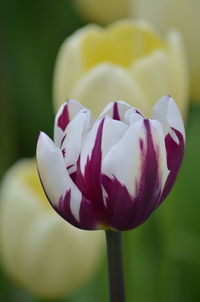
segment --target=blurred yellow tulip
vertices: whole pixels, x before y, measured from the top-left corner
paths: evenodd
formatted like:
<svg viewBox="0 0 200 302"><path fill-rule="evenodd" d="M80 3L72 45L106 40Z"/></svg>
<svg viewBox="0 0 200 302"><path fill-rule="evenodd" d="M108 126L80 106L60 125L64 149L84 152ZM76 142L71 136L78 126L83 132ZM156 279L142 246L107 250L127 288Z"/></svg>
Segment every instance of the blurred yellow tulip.
<svg viewBox="0 0 200 302"><path fill-rule="evenodd" d="M104 237L102 231L92 232L83 231L73 227L58 216L50 206L41 187L38 177L34 160L29 159L25 160L21 160L12 167L7 173L2 182L0 216L0 231L1 257L2 265L13 279L27 290L40 296L51 298L70 294L85 283L93 276L99 265L102 253Z"/></svg>
<svg viewBox="0 0 200 302"><path fill-rule="evenodd" d="M200 8L200 0L124 0L118 0L115 7L115 0L107 0L106 3L101 0L74 0L77 8L86 20L87 20L101 24L107 24L123 17L129 17L140 18L152 23L161 34L165 34L169 28L177 28L181 33L186 44L187 48L191 78L190 93L191 98L195 101L200 101L200 87L199 83L200 73L200 62L199 58L200 48L200 40L199 36L200 22L199 14Z"/></svg>
<svg viewBox="0 0 200 302"><path fill-rule="evenodd" d="M98 114L107 103L121 99L139 108L145 113L149 115L154 102L166 94L171 94L176 101L183 115L185 115L187 106L188 92L187 66L185 58L184 49L180 35L175 31L168 32L166 40L162 40L154 30L148 24L141 22L134 22L130 20L123 20L112 24L104 29L96 25L89 25L77 31L63 43L57 57L54 75L54 87L53 92L54 98L54 102L56 109L67 99L75 99L93 111L94 114Z"/></svg>

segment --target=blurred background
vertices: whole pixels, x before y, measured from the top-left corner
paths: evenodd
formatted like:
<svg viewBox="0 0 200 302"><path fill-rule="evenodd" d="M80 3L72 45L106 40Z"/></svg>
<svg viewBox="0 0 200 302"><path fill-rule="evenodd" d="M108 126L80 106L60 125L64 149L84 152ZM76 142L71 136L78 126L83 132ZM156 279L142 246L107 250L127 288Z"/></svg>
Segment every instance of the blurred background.
<svg viewBox="0 0 200 302"><path fill-rule="evenodd" d="M2 180L6 171L20 158L34 157L37 137L40 129L52 136L54 114L52 102L52 78L55 61L58 50L64 39L91 20L100 23L108 23L119 17L128 17L127 11L123 11L123 15L114 17L106 22L85 15L82 10L77 8L73 0L61 0L57 3L45 0L40 2L19 0L1 0L0 7L0 135L0 176ZM167 200L151 217L146 223L137 229L123 233L124 252L127 301L153 302L160 301L173 302L200 301L200 292L199 288L200 276L200 221L199 217L200 209L199 177L200 123L200 97L190 95L190 99L187 123L187 147L183 165L175 186ZM107 270L104 253L95 272L88 282L79 287L68 295L51 299L51 301L70 302L108 301ZM31 302L48 301L48 299L34 294L23 287L20 283L15 281L6 271L2 260L0 264L0 301L13 302ZM200 36L196 36L197 41Z"/></svg>

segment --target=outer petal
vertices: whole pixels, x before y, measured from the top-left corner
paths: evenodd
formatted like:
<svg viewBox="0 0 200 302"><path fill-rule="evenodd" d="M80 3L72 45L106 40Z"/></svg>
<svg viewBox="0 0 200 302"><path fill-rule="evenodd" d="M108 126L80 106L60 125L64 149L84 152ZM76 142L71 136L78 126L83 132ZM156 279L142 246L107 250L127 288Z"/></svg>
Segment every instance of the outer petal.
<svg viewBox="0 0 200 302"><path fill-rule="evenodd" d="M98 116L102 109L104 107L110 102L115 101L121 99L126 101L133 105L138 106L144 102L144 97L136 82L134 80L129 74L126 69L114 64L108 63L102 63L92 68L87 72L84 73L80 79L76 84L71 92L70 97L76 99Z"/></svg>
<svg viewBox="0 0 200 302"><path fill-rule="evenodd" d="M54 131L54 141L57 147L60 148L63 138L65 134L65 131L67 127L70 122L79 111L85 108L80 104L80 103L74 100L69 100L62 105L58 111L55 118Z"/></svg>
<svg viewBox="0 0 200 302"><path fill-rule="evenodd" d="M52 205L58 212L61 216L72 224L78 227L83 228L87 228L91 229L95 228L95 224L91 210L91 206L89 202L83 198L81 193L70 178L66 169L64 161L61 150L60 151L45 133L41 133L38 140L36 156L37 156L37 161L38 169L41 181L47 196ZM86 223L85 217L89 220Z"/></svg>
<svg viewBox="0 0 200 302"><path fill-rule="evenodd" d="M92 123L91 122L91 115L90 111L84 109L79 112L69 124L65 132L65 137L62 143L62 144L61 148L66 165L66 166L69 170L68 169L69 174L70 174L76 170L76 164L78 159L80 155L81 149L84 139L85 136L87 132L91 127Z"/></svg>
<svg viewBox="0 0 200 302"><path fill-rule="evenodd" d="M173 96L177 102L177 104L184 118L187 117L187 112L189 101L189 83L188 64L184 42L181 35L178 31L173 30L168 33L167 39L170 59L170 65L172 85Z"/></svg>
<svg viewBox="0 0 200 302"><path fill-rule="evenodd" d="M99 118L102 118L106 116L107 115L109 115L112 119L117 120L125 121L125 113L129 108L130 110L131 106L125 102L123 101L116 101L118 102L113 102L108 104L100 115Z"/></svg>
<svg viewBox="0 0 200 302"><path fill-rule="evenodd" d="M173 133L173 129L179 131L185 141L185 133L183 121L179 110L176 104L171 96L167 95L163 97L156 103L156 104L153 109L153 118L154 118L160 121L163 127L165 135L170 134L174 140L178 142L175 133Z"/></svg>
<svg viewBox="0 0 200 302"><path fill-rule="evenodd" d="M89 34L96 28L100 28L95 25L88 25L85 27L80 29L74 34L65 40L60 49L57 57L55 66L53 84L53 96L55 108L58 109L63 103L67 98L68 100L72 88L83 72L84 71L83 60L81 51L81 47L82 39Z"/></svg>
<svg viewBox="0 0 200 302"><path fill-rule="evenodd" d="M165 138L165 142L167 154L167 160L168 168L170 172L163 194L162 199L164 199L171 189L174 183L182 161L184 153L185 139L185 132L183 122L180 113L176 104L170 96L166 96L161 99L157 103L153 110L153 117L161 122L164 130Z"/></svg>
<svg viewBox="0 0 200 302"><path fill-rule="evenodd" d="M105 201L107 206L107 210L110 215L110 226L120 230L125 230L133 228L142 223L158 205L161 194L168 175L168 171L166 161L166 154L162 127L158 121L140 120L134 123L128 130L119 142L113 146L103 161L102 172L102 182L105 192Z"/></svg>

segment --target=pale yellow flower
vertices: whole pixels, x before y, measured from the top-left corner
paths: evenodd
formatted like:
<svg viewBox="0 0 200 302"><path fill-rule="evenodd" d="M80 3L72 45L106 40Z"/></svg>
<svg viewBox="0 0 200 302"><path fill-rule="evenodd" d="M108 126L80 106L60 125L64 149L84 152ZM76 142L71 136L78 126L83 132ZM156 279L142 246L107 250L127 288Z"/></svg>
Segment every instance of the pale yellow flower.
<svg viewBox="0 0 200 302"><path fill-rule="evenodd" d="M187 70L183 44L180 36L175 30L168 33L166 40L162 40L156 32L147 24L130 20L124 20L116 22L104 29L96 25L89 25L77 31L63 43L57 57L54 76L54 102L56 109L67 99L75 99L90 109L96 114L100 113L101 108L109 102L115 101L121 99L139 108L149 116L152 107L157 100L167 93L173 95L182 113L185 114L187 106L188 91Z"/></svg>
<svg viewBox="0 0 200 302"><path fill-rule="evenodd" d="M87 282L94 274L97 269L101 258L104 238L102 232L88 232L77 229L68 224L56 214L47 201L40 183L38 177L34 160L20 160L8 171L3 181L1 189L0 226L1 261L3 266L12 279L31 292L44 297L50 298L69 294Z"/></svg>
<svg viewBox="0 0 200 302"><path fill-rule="evenodd" d="M200 40L199 36L200 22L199 14L200 10L200 0L124 0L118 0L115 7L115 0L107 0L106 4L101 0L74 0L77 8L86 20L101 24L107 24L123 17L127 17L140 18L152 23L155 27L163 35L171 28L177 28L181 33L187 48L187 53L189 60L189 65L191 77L190 96L194 101L200 101L200 87L199 83L200 73L200 62L199 58L200 48Z"/></svg>

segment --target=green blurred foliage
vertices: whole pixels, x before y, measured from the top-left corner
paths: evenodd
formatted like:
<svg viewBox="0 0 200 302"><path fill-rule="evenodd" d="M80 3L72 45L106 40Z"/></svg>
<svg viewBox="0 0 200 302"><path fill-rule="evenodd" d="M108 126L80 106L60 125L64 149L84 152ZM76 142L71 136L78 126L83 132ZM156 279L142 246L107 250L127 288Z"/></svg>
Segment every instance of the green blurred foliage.
<svg viewBox="0 0 200 302"><path fill-rule="evenodd" d="M53 68L57 51L62 41L73 32L84 24L76 12L70 0L60 0L59 3L48 1L1 0L0 20L0 59L1 63L0 76L0 108L1 112L0 127L1 140L0 175L19 157L34 156L36 140L39 131L43 130L51 135L53 124L52 91L51 87ZM173 302L200 301L199 283L200 279L200 244L199 240L200 228L199 211L200 213L199 174L200 126L200 107L194 107L190 109L187 130L187 146L185 158L180 175L171 194L156 213L141 227L123 234L127 301L152 302L160 301L165 302ZM95 301L99 302L108 301L108 292L106 258L96 277L88 284L70 297L54 300L58 302L84 302ZM1 269L0 274L0 301L13 302L33 302L46 301L35 297L21 289L8 278Z"/></svg>
<svg viewBox="0 0 200 302"><path fill-rule="evenodd" d="M6 146L7 145L8 137L14 131L14 135L15 142L9 142L14 154L11 158L13 162L16 157L31 156L35 153L35 143L38 133L41 129L51 134L53 122L52 97L52 75L56 54L60 45L63 40L83 24L76 14L72 7L72 2L67 0L60 0L58 4L45 0L40 2L17 0L1 0L0 19L0 60L2 63L0 78L2 79L1 84L1 112L5 112L1 127L2 136Z"/></svg>

